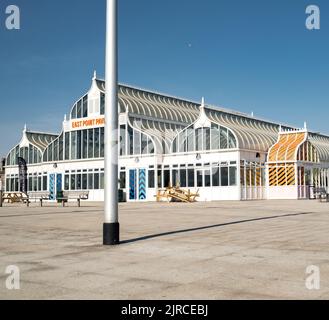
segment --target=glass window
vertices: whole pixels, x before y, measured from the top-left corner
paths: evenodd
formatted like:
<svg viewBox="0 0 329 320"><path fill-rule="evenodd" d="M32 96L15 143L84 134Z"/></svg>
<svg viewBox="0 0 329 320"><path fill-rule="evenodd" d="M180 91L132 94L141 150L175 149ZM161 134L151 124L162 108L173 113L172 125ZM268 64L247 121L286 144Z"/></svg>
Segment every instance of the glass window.
<svg viewBox="0 0 329 320"><path fill-rule="evenodd" d="M104 188L104 173L100 173L100 189L103 190Z"/></svg>
<svg viewBox="0 0 329 320"><path fill-rule="evenodd" d="M77 132L77 154L76 159L82 159L82 131L80 130L78 131Z"/></svg>
<svg viewBox="0 0 329 320"><path fill-rule="evenodd" d="M232 132L229 131L229 148L236 148L237 146L236 140Z"/></svg>
<svg viewBox="0 0 329 320"><path fill-rule="evenodd" d="M93 158L94 152L94 144L93 146L94 140L93 133L93 129L89 129L88 132L88 158Z"/></svg>
<svg viewBox="0 0 329 320"><path fill-rule="evenodd" d="M228 186L228 167L221 167L221 186Z"/></svg>
<svg viewBox="0 0 329 320"><path fill-rule="evenodd" d="M86 95L83 99L83 117L88 117L88 96Z"/></svg>
<svg viewBox="0 0 329 320"><path fill-rule="evenodd" d="M198 170L196 171L197 177L197 187L203 187L203 172L202 170Z"/></svg>
<svg viewBox="0 0 329 320"><path fill-rule="evenodd" d="M77 118L81 118L82 116L82 100L80 100L77 104Z"/></svg>
<svg viewBox="0 0 329 320"><path fill-rule="evenodd" d="M82 188L83 190L87 190L88 188L88 178L87 174L83 174L82 177Z"/></svg>
<svg viewBox="0 0 329 320"><path fill-rule="evenodd" d="M100 131L99 128L96 128L94 131L94 158L99 158L100 152L100 139L99 135Z"/></svg>
<svg viewBox="0 0 329 320"><path fill-rule="evenodd" d="M137 155L141 154L141 133L136 130L134 130L134 154Z"/></svg>
<svg viewBox="0 0 329 320"><path fill-rule="evenodd" d="M170 187L170 170L164 170L164 183L163 187L166 188L166 187Z"/></svg>
<svg viewBox="0 0 329 320"><path fill-rule="evenodd" d="M43 178L43 189L42 187L43 191L47 191L47 186L48 182L47 175L44 175Z"/></svg>
<svg viewBox="0 0 329 320"><path fill-rule="evenodd" d="M74 160L76 159L77 153L77 132L75 131L73 132L71 132L71 159Z"/></svg>
<svg viewBox="0 0 329 320"><path fill-rule="evenodd" d="M220 141L219 136L220 138L219 130L219 126L215 124L212 124L211 129L211 148L212 150L216 150L220 149Z"/></svg>
<svg viewBox="0 0 329 320"><path fill-rule="evenodd" d="M201 151L203 150L203 146L202 145L203 139L202 132L203 132L202 128L198 128L200 129L196 129L196 140L195 138L196 142L196 151Z"/></svg>
<svg viewBox="0 0 329 320"><path fill-rule="evenodd" d="M220 172L218 167L213 167L212 170L212 186L216 186L214 187L220 186L220 182L219 178L220 178L219 172Z"/></svg>
<svg viewBox="0 0 329 320"><path fill-rule="evenodd" d="M100 157L102 157L103 159L105 150L104 147L104 140L105 142L104 138L105 140L104 134L105 130L104 132L104 127L100 128Z"/></svg>
<svg viewBox="0 0 329 320"><path fill-rule="evenodd" d="M126 155L126 127L125 125L121 125L120 128L120 156L122 156Z"/></svg>
<svg viewBox="0 0 329 320"><path fill-rule="evenodd" d="M100 114L103 115L105 114L105 94L101 92L100 101Z"/></svg>
<svg viewBox="0 0 329 320"><path fill-rule="evenodd" d="M69 190L70 186L70 177L68 174L64 176L64 190Z"/></svg>
<svg viewBox="0 0 329 320"><path fill-rule="evenodd" d="M205 187L211 187L211 171L209 170L205 170L204 174L205 176Z"/></svg>
<svg viewBox="0 0 329 320"><path fill-rule="evenodd" d="M187 151L187 143L186 132L185 130L179 134L179 140L178 138L179 143L178 150L180 153L183 153Z"/></svg>
<svg viewBox="0 0 329 320"><path fill-rule="evenodd" d="M59 161L62 161L63 159L63 133L59 138Z"/></svg>
<svg viewBox="0 0 329 320"><path fill-rule="evenodd" d="M178 170L172 170L172 186L175 187L179 185L180 185L179 172Z"/></svg>
<svg viewBox="0 0 329 320"><path fill-rule="evenodd" d="M70 133L68 132L69 133L65 133L65 160L69 160L70 158Z"/></svg>
<svg viewBox="0 0 329 320"><path fill-rule="evenodd" d="M82 157L83 159L87 159L88 157L88 134L87 130L83 130L82 133Z"/></svg>
<svg viewBox="0 0 329 320"><path fill-rule="evenodd" d="M158 187L158 188L162 188L162 171L160 168L157 172Z"/></svg>
<svg viewBox="0 0 329 320"><path fill-rule="evenodd" d="M89 190L93 190L94 188L93 180L94 176L91 172L89 175L88 173L88 188Z"/></svg>
<svg viewBox="0 0 329 320"><path fill-rule="evenodd" d="M74 106L71 113L71 119L76 119L77 117L77 107L75 104Z"/></svg>
<svg viewBox="0 0 329 320"><path fill-rule="evenodd" d="M210 128L204 128L203 133L203 150L210 150Z"/></svg>
<svg viewBox="0 0 329 320"><path fill-rule="evenodd" d="M71 190L76 190L76 175L75 174L71 174Z"/></svg>
<svg viewBox="0 0 329 320"><path fill-rule="evenodd" d="M133 155L134 146L133 135L133 130L129 125L128 128L128 155Z"/></svg>
<svg viewBox="0 0 329 320"><path fill-rule="evenodd" d="M221 127L220 130L220 148L223 149L227 149L228 147L228 130L225 128Z"/></svg>
<svg viewBox="0 0 329 320"><path fill-rule="evenodd" d="M191 128L189 128L185 131L187 131L187 151L189 152L193 152L194 150L194 130Z"/></svg>
<svg viewBox="0 0 329 320"><path fill-rule="evenodd" d="M141 150L142 154L148 154L148 137L144 134L142 134L141 137Z"/></svg>
<svg viewBox="0 0 329 320"><path fill-rule="evenodd" d="M77 174L76 177L76 190L81 190L82 186L82 179L81 174Z"/></svg>
<svg viewBox="0 0 329 320"><path fill-rule="evenodd" d="M126 173L125 171L121 171L120 174L120 187L121 189L125 189L126 187Z"/></svg>
<svg viewBox="0 0 329 320"><path fill-rule="evenodd" d="M182 188L186 188L187 186L187 178L186 180L187 173L186 169L181 169L180 172L180 185Z"/></svg>
<svg viewBox="0 0 329 320"><path fill-rule="evenodd" d="M149 170L148 173L148 188L155 188L155 174L154 170Z"/></svg>
<svg viewBox="0 0 329 320"><path fill-rule="evenodd" d="M94 176L94 189L97 190L100 188L99 173L95 173Z"/></svg>
<svg viewBox="0 0 329 320"><path fill-rule="evenodd" d="M188 169L188 187L195 187L195 178L194 169Z"/></svg>

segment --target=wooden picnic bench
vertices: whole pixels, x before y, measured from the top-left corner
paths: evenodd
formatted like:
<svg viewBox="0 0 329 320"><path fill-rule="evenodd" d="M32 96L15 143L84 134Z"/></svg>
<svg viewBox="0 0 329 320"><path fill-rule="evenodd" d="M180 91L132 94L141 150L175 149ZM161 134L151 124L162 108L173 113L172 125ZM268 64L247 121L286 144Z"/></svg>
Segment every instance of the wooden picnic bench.
<svg viewBox="0 0 329 320"><path fill-rule="evenodd" d="M50 200L50 196L49 192L30 192L29 191L28 196L30 203L32 200L41 202L40 203L40 206L43 207L43 201L45 201Z"/></svg>
<svg viewBox="0 0 329 320"><path fill-rule="evenodd" d="M7 201L9 203L26 203L28 208L30 201L28 195L24 194L26 193L18 192L4 192L2 195L2 201L5 202Z"/></svg>
<svg viewBox="0 0 329 320"><path fill-rule="evenodd" d="M70 200L76 200L78 203L78 207L82 206L81 205L81 200L88 200L89 198L89 191L63 191L63 193L62 197L57 197L57 200L62 202L63 207L65 207L65 203L66 203Z"/></svg>
<svg viewBox="0 0 329 320"><path fill-rule="evenodd" d="M329 202L329 194L326 189L327 188L314 188L314 193L317 200L318 198L320 202Z"/></svg>

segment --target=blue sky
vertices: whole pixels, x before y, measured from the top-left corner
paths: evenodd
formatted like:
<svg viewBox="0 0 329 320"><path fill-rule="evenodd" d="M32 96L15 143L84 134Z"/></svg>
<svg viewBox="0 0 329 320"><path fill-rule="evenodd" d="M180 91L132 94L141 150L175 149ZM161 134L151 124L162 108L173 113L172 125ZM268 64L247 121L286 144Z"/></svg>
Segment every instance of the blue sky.
<svg viewBox="0 0 329 320"><path fill-rule="evenodd" d="M310 129L329 134L329 110L328 106L329 90L329 1L279 0L119 0L119 77L122 82L196 100L204 96L208 103L254 114L258 116L299 126L307 119ZM44 131L59 132L63 118L75 100L81 96L90 86L93 69L97 70L100 77L104 76L105 0L53 0L1 0L0 5L0 155L5 155L10 148L19 141L24 123L31 129ZM21 10L21 31L9 31L5 29L5 7L10 4L17 4ZM306 5L317 4L321 10L321 30L311 32L305 28Z"/></svg>

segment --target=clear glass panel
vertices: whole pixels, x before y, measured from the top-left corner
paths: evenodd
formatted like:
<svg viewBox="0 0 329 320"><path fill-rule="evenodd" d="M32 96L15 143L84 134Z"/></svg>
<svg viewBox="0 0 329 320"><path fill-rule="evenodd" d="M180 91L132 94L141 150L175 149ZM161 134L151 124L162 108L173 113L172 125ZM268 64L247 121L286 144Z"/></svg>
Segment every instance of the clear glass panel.
<svg viewBox="0 0 329 320"><path fill-rule="evenodd" d="M236 140L232 132L229 131L229 148L237 148L237 145Z"/></svg>
<svg viewBox="0 0 329 320"><path fill-rule="evenodd" d="M65 133L65 160L69 160L70 158L70 133Z"/></svg>
<svg viewBox="0 0 329 320"><path fill-rule="evenodd" d="M187 187L187 170L185 169L181 169L180 172L180 186L183 188Z"/></svg>
<svg viewBox="0 0 329 320"><path fill-rule="evenodd" d="M154 170L149 170L148 173L148 187L151 188L155 188L155 181Z"/></svg>
<svg viewBox="0 0 329 320"><path fill-rule="evenodd" d="M219 126L215 124L212 124L211 131L211 148L212 150L216 150L220 149L220 142L219 135L220 137L219 130Z"/></svg>
<svg viewBox="0 0 329 320"><path fill-rule="evenodd" d="M141 137L142 139L141 144L141 148L142 154L148 154L148 137L144 134L142 134Z"/></svg>
<svg viewBox="0 0 329 320"><path fill-rule="evenodd" d="M141 154L141 133L139 131L135 130L134 131L134 154L137 155Z"/></svg>
<svg viewBox="0 0 329 320"><path fill-rule="evenodd" d="M80 100L77 104L77 118L81 118L82 116L82 100Z"/></svg>
<svg viewBox="0 0 329 320"><path fill-rule="evenodd" d="M103 115L105 114L105 94L103 93L101 93L100 102L100 114Z"/></svg>
<svg viewBox="0 0 329 320"><path fill-rule="evenodd" d="M196 151L203 151L203 147L202 144L203 140L203 136L202 132L203 132L202 128L198 128L198 130L197 128L195 132L196 138L195 136L196 140L195 138L196 142L195 140L196 146Z"/></svg>
<svg viewBox="0 0 329 320"><path fill-rule="evenodd" d="M71 113L71 119L76 119L77 117L77 105L74 105L74 106Z"/></svg>
<svg viewBox="0 0 329 320"><path fill-rule="evenodd" d="M210 150L210 128L204 128L203 133L203 150Z"/></svg>
<svg viewBox="0 0 329 320"><path fill-rule="evenodd" d="M212 186L216 187L220 186L220 174L219 174L220 172L219 167L213 167L212 170Z"/></svg>
<svg viewBox="0 0 329 320"><path fill-rule="evenodd" d="M126 154L126 127L125 125L121 125L120 128L120 156L125 156Z"/></svg>
<svg viewBox="0 0 329 320"><path fill-rule="evenodd" d="M88 132L88 158L93 158L94 154L94 144L93 146L94 140L94 136L93 138L94 133L93 129L89 129Z"/></svg>
<svg viewBox="0 0 329 320"><path fill-rule="evenodd" d="M105 152L104 148L105 144L104 130L105 130L103 126L101 129L100 127L100 157L104 158L102 157L104 157L104 152Z"/></svg>
<svg viewBox="0 0 329 320"><path fill-rule="evenodd" d="M232 186L236 186L237 184L237 167L230 167L229 170L229 185Z"/></svg>
<svg viewBox="0 0 329 320"><path fill-rule="evenodd" d="M226 128L220 127L220 148L223 149L227 149L228 147L228 130Z"/></svg>
<svg viewBox="0 0 329 320"><path fill-rule="evenodd" d="M86 95L83 99L83 117L88 117L88 96Z"/></svg>
<svg viewBox="0 0 329 320"><path fill-rule="evenodd" d="M221 167L221 186L227 186L229 185L228 174L228 167Z"/></svg>
<svg viewBox="0 0 329 320"><path fill-rule="evenodd" d="M78 159L82 159L82 131L80 130L78 131L77 132L77 154L76 158Z"/></svg>
<svg viewBox="0 0 329 320"><path fill-rule="evenodd" d="M203 172L202 170L198 170L196 171L197 179L197 187L203 187Z"/></svg>
<svg viewBox="0 0 329 320"><path fill-rule="evenodd" d="M75 131L73 132L71 132L71 159L74 160L76 159L77 151L77 132Z"/></svg>
<svg viewBox="0 0 329 320"><path fill-rule="evenodd" d="M191 128L189 128L185 131L187 131L187 148L188 152L193 152L194 150L194 139L195 141L194 134L194 130Z"/></svg>
<svg viewBox="0 0 329 320"><path fill-rule="evenodd" d="M87 130L83 130L82 133L82 149L83 147L82 153L82 157L83 159L87 159L88 157L88 134Z"/></svg>
<svg viewBox="0 0 329 320"><path fill-rule="evenodd" d="M95 128L97 129L94 129L94 158L99 158L100 152L100 135L99 137L100 132L99 128Z"/></svg>

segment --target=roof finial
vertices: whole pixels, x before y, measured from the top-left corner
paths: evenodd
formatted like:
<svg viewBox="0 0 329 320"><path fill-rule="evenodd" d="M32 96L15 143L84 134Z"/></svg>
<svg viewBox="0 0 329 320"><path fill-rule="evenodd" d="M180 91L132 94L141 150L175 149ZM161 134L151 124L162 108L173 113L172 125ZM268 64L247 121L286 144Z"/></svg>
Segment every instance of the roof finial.
<svg viewBox="0 0 329 320"><path fill-rule="evenodd" d="M96 80L97 78L97 71L95 70L94 69L93 80Z"/></svg>
<svg viewBox="0 0 329 320"><path fill-rule="evenodd" d="M27 124L24 125L24 130L22 131L27 132Z"/></svg>
<svg viewBox="0 0 329 320"><path fill-rule="evenodd" d="M67 116L68 115L64 114L64 121L67 121Z"/></svg>
<svg viewBox="0 0 329 320"><path fill-rule="evenodd" d="M200 108L203 109L205 108L205 99L206 98L202 97L201 104Z"/></svg>
<svg viewBox="0 0 329 320"><path fill-rule="evenodd" d="M305 120L304 125L304 129L307 130L307 122Z"/></svg>

